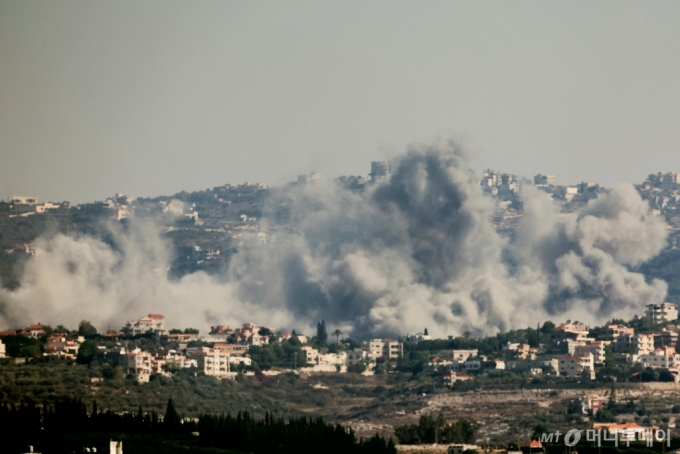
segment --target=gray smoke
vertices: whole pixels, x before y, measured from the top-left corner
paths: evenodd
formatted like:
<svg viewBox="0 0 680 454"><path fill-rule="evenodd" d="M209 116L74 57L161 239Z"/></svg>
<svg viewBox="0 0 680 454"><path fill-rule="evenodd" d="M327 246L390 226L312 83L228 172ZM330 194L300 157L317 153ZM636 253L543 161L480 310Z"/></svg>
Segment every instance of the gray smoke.
<svg viewBox="0 0 680 454"><path fill-rule="evenodd" d="M35 321L70 324L82 318L117 328L127 319L151 312L163 312L174 326L205 326L210 323L238 323L250 320L271 326L309 330L319 319L356 336L406 334L427 329L437 337L470 331L478 335L534 324L538 321L571 317L593 323L640 313L648 303L664 301L667 285L661 281L646 282L642 275L628 270L656 256L666 244L666 227L631 186L617 186L577 213L561 216L546 195L530 188L523 192L526 211L513 242L498 236L490 220L495 208L494 200L483 193L477 175L469 170L465 155L457 141L445 137L432 145L415 145L395 161L395 173L362 192L347 191L330 182L290 187L269 199L264 227L275 234L275 241L246 243L233 258L229 269L216 278L199 272L173 282L165 276L169 258L168 245L161 241L153 226L139 225L129 232L115 231L119 249L115 250L95 238L58 235L40 240L44 252L30 261L20 290L0 294L5 303L4 324ZM293 231L266 221L282 210L288 213Z"/></svg>

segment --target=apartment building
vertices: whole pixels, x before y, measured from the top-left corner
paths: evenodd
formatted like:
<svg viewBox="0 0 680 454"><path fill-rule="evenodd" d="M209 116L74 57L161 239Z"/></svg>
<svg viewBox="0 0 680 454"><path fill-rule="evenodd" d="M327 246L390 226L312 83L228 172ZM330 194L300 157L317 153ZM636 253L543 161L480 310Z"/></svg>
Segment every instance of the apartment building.
<svg viewBox="0 0 680 454"><path fill-rule="evenodd" d="M148 375L152 373L153 365L153 356L148 352L144 352L138 349L120 354L119 363L127 374Z"/></svg>
<svg viewBox="0 0 680 454"><path fill-rule="evenodd" d="M594 363L594 356L590 353L586 355L576 356L562 356L558 357L558 374L567 377L582 377L588 374L592 380L595 378Z"/></svg>
<svg viewBox="0 0 680 454"><path fill-rule="evenodd" d="M585 356L589 354L593 355L595 365L596 364L604 364L605 358L605 347L606 343L602 341L593 341L595 342L590 342L584 345L576 346L575 349L575 356Z"/></svg>
<svg viewBox="0 0 680 454"><path fill-rule="evenodd" d="M630 353L631 351L639 355L650 354L652 353L655 347L655 334L643 334L639 333L634 335L624 334L620 335L616 338L615 347L615 351L622 353Z"/></svg>
<svg viewBox="0 0 680 454"><path fill-rule="evenodd" d="M656 348L652 353L638 356L637 361L645 367L660 368L668 369L670 367L680 365L680 355L676 355L674 347L668 347L664 349Z"/></svg>
<svg viewBox="0 0 680 454"><path fill-rule="evenodd" d="M203 372L207 375L216 376L225 376L230 375L230 364L229 357L230 355L219 350L211 349L204 349L192 355L192 359L196 359L198 370Z"/></svg>
<svg viewBox="0 0 680 454"><path fill-rule="evenodd" d="M368 355L371 359L375 360L381 357L383 357L389 360L395 360L399 358L403 355L403 343L394 340L386 339L373 339L368 342L367 347Z"/></svg>
<svg viewBox="0 0 680 454"><path fill-rule="evenodd" d="M657 324L677 320L678 318L678 309L676 304L666 302L664 303L646 305L645 322L651 324Z"/></svg>
<svg viewBox="0 0 680 454"><path fill-rule="evenodd" d="M635 332L634 328L616 324L609 324L605 327L607 327L607 334L606 339L610 341L614 341L621 336L634 336Z"/></svg>
<svg viewBox="0 0 680 454"><path fill-rule="evenodd" d="M669 330L665 328L661 331L653 334L654 338L654 347L657 348L674 347L677 345L679 336L677 332Z"/></svg>

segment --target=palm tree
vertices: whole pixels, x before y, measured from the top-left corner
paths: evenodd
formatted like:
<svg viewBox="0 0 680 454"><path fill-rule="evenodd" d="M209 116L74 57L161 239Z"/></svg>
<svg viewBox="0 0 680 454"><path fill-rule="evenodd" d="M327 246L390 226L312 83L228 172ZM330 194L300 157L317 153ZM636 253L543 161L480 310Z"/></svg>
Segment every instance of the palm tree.
<svg viewBox="0 0 680 454"><path fill-rule="evenodd" d="M466 331L463 333L463 337L466 339L469 339L471 337L471 333L470 331Z"/></svg>
<svg viewBox="0 0 680 454"><path fill-rule="evenodd" d="M335 336L336 334L336 343L339 343L339 337L343 334L341 330L340 329L336 329L333 333Z"/></svg>

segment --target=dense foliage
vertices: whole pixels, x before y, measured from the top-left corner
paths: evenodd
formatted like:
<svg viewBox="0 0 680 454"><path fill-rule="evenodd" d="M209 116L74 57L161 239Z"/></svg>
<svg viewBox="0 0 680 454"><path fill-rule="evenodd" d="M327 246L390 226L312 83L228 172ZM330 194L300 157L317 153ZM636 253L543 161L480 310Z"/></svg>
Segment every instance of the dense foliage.
<svg viewBox="0 0 680 454"><path fill-rule="evenodd" d="M109 410L103 411L94 403L90 411L80 400L66 399L39 406L32 403L25 403L18 407L4 405L0 406L0 426L4 428L11 444L13 439L30 440L32 435L40 432L65 434L70 433L142 434L164 436L183 434L197 434L196 446L207 448L232 449L255 453L315 453L321 451L328 453L356 453L397 454L394 444L377 435L367 440L357 440L353 432L339 425L329 424L320 419L293 418L286 422L283 418L276 418L267 413L262 421L255 419L248 412L238 413L236 417L228 415L215 416L204 414L196 420L182 419L175 409L171 398L168 402L164 417L160 418L156 412L144 413L141 406L137 413L116 413ZM50 451L50 447L37 447L41 450Z"/></svg>
<svg viewBox="0 0 680 454"><path fill-rule="evenodd" d="M395 434L401 444L425 444L438 443L442 444L461 443L474 443L476 438L477 425L474 420L463 418L448 424L441 413L436 419L430 415L424 415L420 417L418 424L408 424L395 427Z"/></svg>

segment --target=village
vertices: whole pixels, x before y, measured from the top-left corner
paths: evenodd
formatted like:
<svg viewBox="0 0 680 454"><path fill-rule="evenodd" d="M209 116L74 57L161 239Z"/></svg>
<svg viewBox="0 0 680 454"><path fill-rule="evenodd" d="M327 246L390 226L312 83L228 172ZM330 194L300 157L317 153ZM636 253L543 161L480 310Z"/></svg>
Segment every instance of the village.
<svg viewBox="0 0 680 454"><path fill-rule="evenodd" d="M526 342L507 342L495 348L435 348L439 345L455 345L456 339L433 339L425 332L392 339L371 339L359 342L349 338L341 340L339 330L330 334L336 336L335 342L329 340L324 321L318 323L316 336L275 330L249 322L235 328L225 325L211 326L209 333L202 335L195 329L167 329L165 316L153 313L129 322L118 332L109 331L101 335L87 322L82 322L78 332L34 324L24 329L1 331L0 357L13 356L15 361L43 359L85 363L98 359L141 383L147 383L153 374L170 374L184 369L223 379L234 379L238 374L251 375L258 373L272 375L293 371L297 373L341 373L354 372L366 375L407 371L404 365L409 359L425 358L413 371L432 375L448 387L491 374L518 374L530 377L560 377L578 382L611 381L618 378L602 374L617 365L635 368L627 380L679 382L680 378L680 355L676 351L679 334L677 305L671 303L649 304L644 315L627 324L613 323L591 330L585 324L570 320L556 326L548 322L543 328L525 333ZM37 349L16 349L8 355L5 343L16 344L17 337L44 343ZM265 349L271 355L275 346L284 346L288 349L278 357L262 360ZM133 344L135 339L154 340L151 346Z"/></svg>

